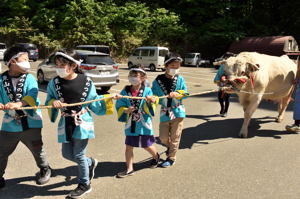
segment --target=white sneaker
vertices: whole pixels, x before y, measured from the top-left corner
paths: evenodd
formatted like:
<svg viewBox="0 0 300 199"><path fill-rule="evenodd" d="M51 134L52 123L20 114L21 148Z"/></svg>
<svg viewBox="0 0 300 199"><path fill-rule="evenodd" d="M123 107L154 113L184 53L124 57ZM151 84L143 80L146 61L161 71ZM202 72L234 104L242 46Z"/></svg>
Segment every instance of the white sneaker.
<svg viewBox="0 0 300 199"><path fill-rule="evenodd" d="M300 132L300 127L294 124L292 125L286 125L286 127L285 127L287 131L292 132L296 132L296 133Z"/></svg>

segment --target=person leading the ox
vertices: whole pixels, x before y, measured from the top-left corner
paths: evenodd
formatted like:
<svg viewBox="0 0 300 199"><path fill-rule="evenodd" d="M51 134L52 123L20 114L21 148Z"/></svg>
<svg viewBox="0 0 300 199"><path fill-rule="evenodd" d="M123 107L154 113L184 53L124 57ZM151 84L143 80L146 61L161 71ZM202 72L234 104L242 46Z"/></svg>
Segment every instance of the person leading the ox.
<svg viewBox="0 0 300 199"><path fill-rule="evenodd" d="M38 85L36 80L33 75L27 73L30 68L30 65L27 50L21 47L14 46L6 50L4 56L4 60L7 64L9 70L5 72L0 76L0 110L4 110L5 113L2 121L2 125L0 133L0 188L5 187L5 181L3 177L7 166L8 158L16 148L19 142L21 142L30 150L33 155L37 165L40 169L40 171L37 175L36 184L44 184L49 181L51 174L51 169L48 162L43 148L43 144L41 132L42 124L42 115L40 109L24 110L14 110L22 107L33 106L38 106L40 102L38 98Z"/></svg>
<svg viewBox="0 0 300 199"><path fill-rule="evenodd" d="M107 96L98 96L93 82L89 78L82 74L78 73L78 68L80 64L79 58L75 51L71 49L66 50L55 53L55 59L57 76L49 82L47 89L47 98L45 104L48 105L52 105L56 108L49 109L48 111L51 122L55 122L58 115L58 109L61 109L61 117L58 126L58 142L62 143L62 153L63 157L78 164L78 187L74 190L70 192L68 196L72 198L77 198L82 196L91 191L91 181L94 176L94 172L98 162L95 158L90 158L86 157L86 149L88 144L88 140L94 138L94 125L90 110L94 112L97 115L112 114L113 108L113 103L111 98L100 101L93 102L89 104L73 106L71 107L63 107L68 104L100 99Z"/></svg>
<svg viewBox="0 0 300 199"><path fill-rule="evenodd" d="M158 75L154 81L152 86L153 94L159 96L163 96L167 95L167 98L160 99L159 104L161 104L160 120L159 131L159 136L160 140L167 148L166 154L168 158L160 165L165 168L174 165L176 158L176 154L178 150L182 131L183 127L183 119L186 117L185 110L182 100L188 95L187 91L187 87L185 83L184 78L180 75L178 75L180 66L182 61L182 58L175 54L168 54L165 59L165 67L166 71L164 74Z"/></svg>
<svg viewBox="0 0 300 199"><path fill-rule="evenodd" d="M230 102L229 103L230 94L226 93L222 88L225 84L224 66L225 65L221 64L216 75L214 79L214 83L215 83L219 86L218 97L219 102L221 107L220 113L221 117L226 117L227 115L228 110Z"/></svg>
<svg viewBox="0 0 300 199"><path fill-rule="evenodd" d="M294 82L293 81L296 91L294 106L293 114L294 124L290 125L286 125L286 129L287 131L296 133L300 132L300 85L299 87L300 81L300 63L298 59L297 62L297 71L296 76Z"/></svg>

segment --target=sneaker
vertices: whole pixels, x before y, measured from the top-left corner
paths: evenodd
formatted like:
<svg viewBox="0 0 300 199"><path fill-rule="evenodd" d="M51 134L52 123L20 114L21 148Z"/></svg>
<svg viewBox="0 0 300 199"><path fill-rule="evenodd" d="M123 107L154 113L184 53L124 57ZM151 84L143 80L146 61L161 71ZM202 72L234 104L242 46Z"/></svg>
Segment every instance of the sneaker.
<svg viewBox="0 0 300 199"><path fill-rule="evenodd" d="M134 175L134 170L133 170L129 172L126 170L122 172L119 172L117 175L118 178L123 178Z"/></svg>
<svg viewBox="0 0 300 199"><path fill-rule="evenodd" d="M47 183L50 179L51 175L52 172L50 167L49 166L47 167L41 168L39 173L37 175L36 182L38 185L42 185Z"/></svg>
<svg viewBox="0 0 300 199"><path fill-rule="evenodd" d="M90 167L89 168L89 177L90 181L94 178L95 172L95 170L98 164L98 160L93 158L91 158L92 163Z"/></svg>
<svg viewBox="0 0 300 199"><path fill-rule="evenodd" d="M219 113L220 113L221 116L223 114L224 110L222 107Z"/></svg>
<svg viewBox="0 0 300 199"><path fill-rule="evenodd" d="M76 189L75 189L69 193L67 197L72 198L79 198L83 196L87 193L91 192L92 188L91 189L91 185L87 185L79 183Z"/></svg>
<svg viewBox="0 0 300 199"><path fill-rule="evenodd" d="M225 112L221 114L221 117L227 117L227 112Z"/></svg>
<svg viewBox="0 0 300 199"><path fill-rule="evenodd" d="M171 166L175 164L175 161L171 160L172 159L167 158L160 166L164 168L166 168Z"/></svg>
<svg viewBox="0 0 300 199"><path fill-rule="evenodd" d="M160 158L160 156L157 152L157 157L156 159L152 158L150 165L150 168L156 168L158 166Z"/></svg>
<svg viewBox="0 0 300 199"><path fill-rule="evenodd" d="M287 131L291 132L295 132L296 133L300 132L300 127L294 124L292 125L286 125L286 127L285 127Z"/></svg>
<svg viewBox="0 0 300 199"><path fill-rule="evenodd" d="M5 187L5 183L6 185L5 180L2 176L0 179L0 189Z"/></svg>

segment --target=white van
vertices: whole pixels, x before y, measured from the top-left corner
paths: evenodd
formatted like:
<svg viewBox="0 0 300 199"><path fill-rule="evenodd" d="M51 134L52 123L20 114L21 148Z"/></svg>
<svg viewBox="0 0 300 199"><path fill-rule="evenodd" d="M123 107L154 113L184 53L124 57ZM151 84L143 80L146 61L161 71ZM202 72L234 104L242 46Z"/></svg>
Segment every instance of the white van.
<svg viewBox="0 0 300 199"><path fill-rule="evenodd" d="M199 67L200 66L208 66L210 65L210 61L209 60L205 60L201 58L201 54L199 53L186 53L184 56L184 61L183 65L188 66L188 65L193 66Z"/></svg>
<svg viewBox="0 0 300 199"><path fill-rule="evenodd" d="M143 47L139 47L134 50L133 54L129 56L128 61L128 68L130 68L134 65L141 65L146 68L148 68L152 71L156 71L156 69L164 69L164 65L165 57L168 53L169 49L165 47L149 46L145 46Z"/></svg>

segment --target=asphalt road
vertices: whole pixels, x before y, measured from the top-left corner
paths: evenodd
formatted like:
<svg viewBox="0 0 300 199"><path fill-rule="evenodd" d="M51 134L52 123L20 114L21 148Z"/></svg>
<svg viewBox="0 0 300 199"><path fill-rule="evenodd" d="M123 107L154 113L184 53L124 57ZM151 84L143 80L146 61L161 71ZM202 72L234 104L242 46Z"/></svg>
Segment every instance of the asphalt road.
<svg viewBox="0 0 300 199"><path fill-rule="evenodd" d="M116 114L105 116L95 117L96 138L90 141L87 154L98 159L100 162L96 170L95 178L92 182L93 191L85 196L86 199L111 198L167 198L236 199L300 199L300 158L299 154L300 146L300 139L298 134L289 134L284 130L284 126L293 122L292 117L292 104L290 104L284 120L281 124L275 123L274 119L277 109L276 105L262 102L251 121L248 140L236 137L242 124L243 112L236 96L232 96L227 119L218 116L219 108L216 93L187 98L184 102L187 112L187 117L184 121L184 128L176 163L173 167L166 169L160 168L148 169L149 154L141 149L134 149L136 175L123 179L115 178L116 173L125 169L124 156L125 147L124 143L123 124L118 122ZM44 144L50 164L54 169L54 175L50 182L43 186L35 185L34 176L38 170L29 151L21 143L10 157L5 176L7 183L6 188L0 191L0 199L19 198L32 198L55 199L62 198L76 187L76 164L62 158L61 153L61 145L57 143L56 129L57 123L53 124L49 122L46 110L43 110L44 121L43 136ZM213 78L217 70L210 68L181 67L180 72L185 78L190 93L194 93L214 89ZM119 69L121 81L119 85L112 87L111 92L119 92L127 82L128 71L124 66ZM159 116L154 118L154 127L156 135L158 135ZM148 72L148 78L151 82L160 72ZM163 153L165 149L162 145L156 145L159 152ZM39 96L43 102L46 96L45 92L41 91ZM37 63L32 63L33 68L30 72L37 74L34 69Z"/></svg>

